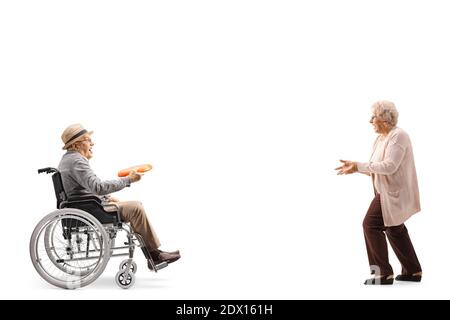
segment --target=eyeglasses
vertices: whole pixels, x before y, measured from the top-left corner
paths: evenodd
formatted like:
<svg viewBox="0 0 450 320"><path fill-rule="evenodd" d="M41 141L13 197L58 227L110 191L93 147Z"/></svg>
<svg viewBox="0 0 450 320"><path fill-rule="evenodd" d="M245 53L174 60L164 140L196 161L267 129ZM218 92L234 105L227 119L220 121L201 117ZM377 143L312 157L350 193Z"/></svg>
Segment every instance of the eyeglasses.
<svg viewBox="0 0 450 320"><path fill-rule="evenodd" d="M89 138L85 139L79 141L81 142L87 142L91 144L92 142L93 141Z"/></svg>
<svg viewBox="0 0 450 320"><path fill-rule="evenodd" d="M376 118L381 122L388 122L375 115L372 115L370 119L370 122L374 122L372 121Z"/></svg>

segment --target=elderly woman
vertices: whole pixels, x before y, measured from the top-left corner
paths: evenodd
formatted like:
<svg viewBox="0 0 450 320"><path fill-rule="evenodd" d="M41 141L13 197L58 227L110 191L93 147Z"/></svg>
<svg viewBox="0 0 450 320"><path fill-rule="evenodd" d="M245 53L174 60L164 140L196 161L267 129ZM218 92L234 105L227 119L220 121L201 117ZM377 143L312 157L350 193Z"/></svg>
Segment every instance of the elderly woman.
<svg viewBox="0 0 450 320"><path fill-rule="evenodd" d="M356 172L363 173L371 176L374 188L375 196L370 205L364 220L363 225L366 246L371 272L375 277L365 281L366 285L377 284L393 284L393 271L388 259L388 250L385 233L402 267L402 273L394 279L401 281L409 281L420 282L422 274L421 267L412 244L404 222L414 214L420 211L419 193L412 146L408 134L403 130L397 127L398 113L393 102L385 101L378 101L372 107L373 114L370 121L374 128L375 132L379 134L375 141L372 154L369 162L365 163L342 160L343 165L337 168L339 174L350 174Z"/></svg>
<svg viewBox="0 0 450 320"><path fill-rule="evenodd" d="M110 196L110 193L116 192L140 180L141 176L133 171L129 176L115 180L103 180L99 179L91 168L89 162L93 155L92 147L94 146L91 136L93 132L85 130L80 124L75 124L66 128L61 137L64 144L63 150L68 150L63 156L60 162L59 167L64 188L68 196L93 195L101 197L106 202L115 202L119 207L122 220L126 222L130 222L131 226L135 232L141 235L145 243L145 248L142 250L148 259L150 255L156 264L163 262L172 263L180 258L179 251L171 252L164 252L158 249L160 243L157 236L146 215L146 213L141 203L137 201L120 202L116 199ZM152 270L152 265L149 260L148 267Z"/></svg>

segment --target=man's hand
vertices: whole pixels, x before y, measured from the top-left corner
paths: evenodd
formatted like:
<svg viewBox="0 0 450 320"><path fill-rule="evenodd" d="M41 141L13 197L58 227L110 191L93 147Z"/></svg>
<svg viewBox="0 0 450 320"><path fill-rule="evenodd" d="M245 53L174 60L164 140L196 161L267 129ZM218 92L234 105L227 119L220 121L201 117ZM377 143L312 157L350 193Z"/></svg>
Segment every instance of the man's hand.
<svg viewBox="0 0 450 320"><path fill-rule="evenodd" d="M339 170L338 175L347 174L351 174L355 172L357 172L357 163L352 161L344 160L340 160L343 164L342 166L335 168L335 170Z"/></svg>
<svg viewBox="0 0 450 320"><path fill-rule="evenodd" d="M131 171L129 175L130 181L132 183L136 182L140 180L141 180L142 175L138 173L135 172L137 171Z"/></svg>
<svg viewBox="0 0 450 320"><path fill-rule="evenodd" d="M120 200L114 197L110 196L109 195L108 202L112 203L116 203L120 202Z"/></svg>

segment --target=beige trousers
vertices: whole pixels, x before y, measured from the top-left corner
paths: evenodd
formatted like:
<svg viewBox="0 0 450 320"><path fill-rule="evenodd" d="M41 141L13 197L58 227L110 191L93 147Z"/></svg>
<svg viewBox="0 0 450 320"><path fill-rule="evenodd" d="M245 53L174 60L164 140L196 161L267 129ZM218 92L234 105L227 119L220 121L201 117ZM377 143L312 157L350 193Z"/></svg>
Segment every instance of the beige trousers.
<svg viewBox="0 0 450 320"><path fill-rule="evenodd" d="M144 238L145 246L151 250L154 250L160 247L160 242L157 236L155 231L149 221L143 206L141 202L135 201L125 201L116 203L121 209L121 217L124 222L129 222L134 232L139 234Z"/></svg>

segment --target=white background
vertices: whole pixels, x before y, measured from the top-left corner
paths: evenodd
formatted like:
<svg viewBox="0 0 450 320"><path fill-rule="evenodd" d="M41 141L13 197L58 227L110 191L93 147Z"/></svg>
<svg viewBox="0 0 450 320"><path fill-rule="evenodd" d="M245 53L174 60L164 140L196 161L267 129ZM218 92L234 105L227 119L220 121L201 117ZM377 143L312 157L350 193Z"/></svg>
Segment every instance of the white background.
<svg viewBox="0 0 450 320"><path fill-rule="evenodd" d="M448 136L450 53L448 34L450 26L446 1L101 1L15 1L0 2L0 20L1 200L1 298L216 299L348 299L450 298L447 269L450 264L449 205ZM36 175L38 167L57 166L62 154L60 135L66 126L79 122L94 132L93 168L102 179L114 178L120 168L149 161L155 167L140 182L116 195L123 200L142 200L166 250L181 249L182 259L157 274L148 272L141 254L137 258L139 268L135 288L125 291L115 285L114 278L120 259L112 259L103 275L90 286L71 292L50 286L37 275L29 259L28 244L33 228L44 215L54 210L55 203L50 176ZM375 135L369 122L371 104L378 99L394 100L400 113L399 125L409 133L413 142L423 210L407 223L425 274L422 284L397 284L387 287L367 287L361 284L369 275L361 223L373 195L369 178L362 175L336 176L334 169L340 158L359 161L368 160ZM390 260L397 274L401 268L393 254Z"/></svg>

